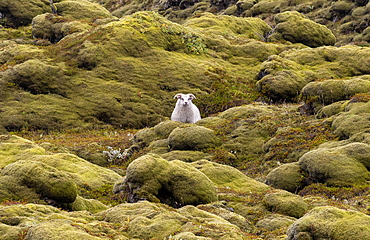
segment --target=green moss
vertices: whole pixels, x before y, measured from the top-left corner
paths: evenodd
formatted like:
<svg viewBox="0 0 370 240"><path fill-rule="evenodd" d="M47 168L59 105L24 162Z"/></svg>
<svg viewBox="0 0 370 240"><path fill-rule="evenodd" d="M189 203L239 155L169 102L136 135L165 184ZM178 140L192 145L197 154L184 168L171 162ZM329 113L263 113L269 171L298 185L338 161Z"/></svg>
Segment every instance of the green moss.
<svg viewBox="0 0 370 240"><path fill-rule="evenodd" d="M169 162L155 154L147 154L131 162L127 169L126 179L125 180L123 186L127 187L129 201L135 202L141 199L145 199L154 202L162 202L174 207L178 207L189 204L197 205L203 203L208 203L216 200L217 199L214 187L211 181L202 173L190 165L181 161L176 160Z"/></svg>
<svg viewBox="0 0 370 240"><path fill-rule="evenodd" d="M317 47L325 45L334 45L336 40L334 34L325 26L314 22L308 19L305 19L303 15L295 11L291 12L287 11L288 12L281 13L276 16L275 20L277 24L273 34L269 36L268 40L272 41L285 40L294 43L302 43L308 46L313 47Z"/></svg>
<svg viewBox="0 0 370 240"><path fill-rule="evenodd" d="M107 9L96 3L94 3L84 0L80 1L66 1L56 2L54 5L56 6L58 14L60 14L65 17L68 18L82 20L91 20L89 21L99 18L105 18L110 17L112 16Z"/></svg>
<svg viewBox="0 0 370 240"><path fill-rule="evenodd" d="M70 208L72 211L88 211L92 213L95 213L108 209L108 207L97 200L93 199L85 199L79 196L77 196L74 202L69 205L71 205Z"/></svg>
<svg viewBox="0 0 370 240"><path fill-rule="evenodd" d="M303 182L305 177L298 163L294 162L292 163L284 164L272 170L266 177L266 184L267 184L275 188L283 189L288 191L291 192L296 193L296 192L304 187L304 183Z"/></svg>
<svg viewBox="0 0 370 240"><path fill-rule="evenodd" d="M362 239L369 234L369 230L367 222L369 221L369 217L367 215L353 211L348 211L333 207L317 207L313 209L306 215L302 218L296 221L289 229L287 233L287 239L293 239L298 236L308 238L331 238L340 240L349 239Z"/></svg>
<svg viewBox="0 0 370 240"><path fill-rule="evenodd" d="M220 35L227 38L238 37L242 37L251 38L259 40L263 40L264 37L271 29L265 22L260 19L256 18L240 18L232 16L222 15L216 15L209 13L205 13L197 17L190 19L184 23L185 26L197 29L203 33Z"/></svg>
<svg viewBox="0 0 370 240"><path fill-rule="evenodd" d="M182 151L174 150L176 151L171 151L167 153L163 154L160 156L170 161L174 160L178 160L186 162L194 162L204 158L209 157L206 153L199 151Z"/></svg>
<svg viewBox="0 0 370 240"><path fill-rule="evenodd" d="M74 201L77 196L77 186L67 174L43 163L34 161L28 161L20 160L16 162L8 165L2 170L2 176L10 176L14 177L18 179L19 183L33 189L44 197L63 203L69 203Z"/></svg>
<svg viewBox="0 0 370 240"><path fill-rule="evenodd" d="M10 27L14 27L23 26L30 24L33 18L34 17L40 14L50 11L50 7L48 3L40 0L35 0L29 1L25 0L21 0L15 3L10 0L5 0L0 3L0 9L7 9L5 17L1 19L1 25L5 25Z"/></svg>
<svg viewBox="0 0 370 240"><path fill-rule="evenodd" d="M274 212L278 212L292 217L299 218L303 216L308 210L308 204L304 202L303 198L299 196L286 191L280 190L279 191L267 194L264 198L263 201L264 203L270 211Z"/></svg>
<svg viewBox="0 0 370 240"><path fill-rule="evenodd" d="M213 130L200 126L189 126L181 128L179 127L172 131L168 138L170 148L173 150L204 150L217 147L221 142L215 134Z"/></svg>
<svg viewBox="0 0 370 240"><path fill-rule="evenodd" d="M302 156L299 161L299 164L303 170L309 174L310 178L317 182L326 183L333 186L351 186L351 185L364 183L369 177L369 173L363 164L356 160L356 154L349 154L344 151L340 148L324 148L311 151Z"/></svg>
<svg viewBox="0 0 370 240"><path fill-rule="evenodd" d="M253 179L248 177L238 170L232 167L204 160L200 160L191 164L205 174L217 187L230 189L234 191L249 193L259 193L267 191L269 188L268 186Z"/></svg>

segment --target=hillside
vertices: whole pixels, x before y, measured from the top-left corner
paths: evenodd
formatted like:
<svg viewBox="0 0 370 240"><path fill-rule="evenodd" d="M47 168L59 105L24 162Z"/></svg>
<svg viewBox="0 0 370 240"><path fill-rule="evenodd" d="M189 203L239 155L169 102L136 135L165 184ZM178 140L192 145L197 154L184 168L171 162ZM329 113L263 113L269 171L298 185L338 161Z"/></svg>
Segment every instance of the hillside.
<svg viewBox="0 0 370 240"><path fill-rule="evenodd" d="M369 122L370 108L370 30L369 24L370 2L361 0L324 1L250 0L229 1L201 0L130 1L106 0L21 0L17 2L7 0L0 2L0 135L0 239L284 239L367 239L370 233L370 172ZM172 98L179 92L194 94L203 119L194 124L186 124L168 120L177 100Z"/></svg>

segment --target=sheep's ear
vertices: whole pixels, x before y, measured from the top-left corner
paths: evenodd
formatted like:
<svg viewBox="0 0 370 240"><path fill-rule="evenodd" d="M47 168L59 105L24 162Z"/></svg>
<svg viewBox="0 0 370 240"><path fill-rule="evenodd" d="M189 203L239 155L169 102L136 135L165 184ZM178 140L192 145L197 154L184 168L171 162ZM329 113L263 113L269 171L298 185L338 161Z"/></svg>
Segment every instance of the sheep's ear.
<svg viewBox="0 0 370 240"><path fill-rule="evenodd" d="M179 98L177 99L182 98L182 95L184 94L180 93L178 95L177 93L174 97L174 99Z"/></svg>
<svg viewBox="0 0 370 240"><path fill-rule="evenodd" d="M189 94L189 97L193 98L191 99L196 99L196 98L193 94Z"/></svg>

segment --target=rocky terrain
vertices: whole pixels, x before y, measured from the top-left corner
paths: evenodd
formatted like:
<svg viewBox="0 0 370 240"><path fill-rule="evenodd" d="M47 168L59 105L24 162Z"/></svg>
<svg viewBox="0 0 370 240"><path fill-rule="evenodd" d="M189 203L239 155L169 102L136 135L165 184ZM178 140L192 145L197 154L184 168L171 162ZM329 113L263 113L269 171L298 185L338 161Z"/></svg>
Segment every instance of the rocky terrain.
<svg viewBox="0 0 370 240"><path fill-rule="evenodd" d="M0 6L0 149L0 238L5 240L74 239L333 239L370 239L370 93L370 29L369 24L370 2L361 0L343 1L301 0L177 1L71 0L2 0ZM175 105L174 94L193 93L197 98L193 101L200 109L202 119L194 124L171 121L169 117Z"/></svg>

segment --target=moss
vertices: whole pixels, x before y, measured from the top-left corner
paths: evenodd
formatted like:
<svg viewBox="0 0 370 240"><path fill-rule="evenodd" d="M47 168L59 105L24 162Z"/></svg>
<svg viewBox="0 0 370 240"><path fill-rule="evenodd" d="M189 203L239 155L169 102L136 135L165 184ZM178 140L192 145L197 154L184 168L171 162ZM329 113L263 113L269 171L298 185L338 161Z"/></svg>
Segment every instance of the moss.
<svg viewBox="0 0 370 240"><path fill-rule="evenodd" d="M304 184L304 176L300 167L297 162L293 162L293 163L284 164L272 170L266 177L266 184L267 184L275 188L283 189L293 193L295 193L299 190L303 188Z"/></svg>
<svg viewBox="0 0 370 240"><path fill-rule="evenodd" d="M79 196L77 196L74 202L70 204L69 208L73 211L88 211L92 213L95 213L108 209L108 207L97 200L93 199L84 199L83 197Z"/></svg>
<svg viewBox="0 0 370 240"><path fill-rule="evenodd" d="M256 226L265 230L270 231L276 230L282 228L286 228L293 223L296 219L296 218L291 217L283 216L279 214L271 214L260 220L256 223Z"/></svg>
<svg viewBox="0 0 370 240"><path fill-rule="evenodd" d="M286 191L281 190L279 191L267 194L264 198L263 201L267 208L273 212L278 212L292 217L299 218L303 216L308 210L308 204L305 203L302 197L299 196L288 192Z"/></svg>
<svg viewBox="0 0 370 240"><path fill-rule="evenodd" d="M253 179L248 177L238 170L232 167L204 160L200 160L192 163L192 165L198 169L206 175L217 187L222 188L227 188L235 191L249 193L259 193L267 191L269 188L268 186Z"/></svg>
<svg viewBox="0 0 370 240"><path fill-rule="evenodd" d="M313 82L309 83L302 89L301 93L302 99L308 99L305 101L317 105L320 104L327 105L335 102L348 99L352 97L356 94L369 92L370 88L370 83L366 76L362 76L361 78L355 78L343 80L326 80L317 82Z"/></svg>
<svg viewBox="0 0 370 240"><path fill-rule="evenodd" d="M369 177L369 173L363 164L355 160L356 155L349 155L338 148L334 148L328 149L323 148L308 152L299 159L299 164L304 171L308 173L311 179L317 182L326 183L329 185L338 186L350 186L354 184L360 184L366 181Z"/></svg>
<svg viewBox="0 0 370 240"><path fill-rule="evenodd" d="M2 168L9 164L14 162L18 160L17 155L23 155L44 154L46 153L44 149L38 146L38 145L31 141L14 135L0 135L0 168Z"/></svg>
<svg viewBox="0 0 370 240"><path fill-rule="evenodd" d="M298 220L292 225L290 227L287 233L287 239L295 239L297 236L309 238L331 238L340 240L349 239L361 239L366 238L369 233L368 223L369 219L368 215L353 211L348 211L332 207L324 206L326 207L317 207L313 209L306 215L302 218Z"/></svg>
<svg viewBox="0 0 370 240"><path fill-rule="evenodd" d="M2 171L2 176L12 176L16 178L21 184L26 186L30 188L34 188L36 192L47 198L52 199L58 202L65 203L69 203L74 201L77 196L77 186L67 174L45 164L39 162L31 161L27 161L21 160L14 163L7 165Z"/></svg>
<svg viewBox="0 0 370 240"><path fill-rule="evenodd" d="M220 143L220 140L216 136L213 130L200 126L189 126L182 128L177 128L172 131L168 138L169 142L169 146L170 146L172 150L204 150L217 147Z"/></svg>
<svg viewBox="0 0 370 240"><path fill-rule="evenodd" d="M183 124L181 123L176 121L172 121L168 120L169 121L165 121L158 124L154 127L154 131L155 131L157 135L163 138L168 138L168 137L173 130L177 127L181 126Z"/></svg>
<svg viewBox="0 0 370 240"><path fill-rule="evenodd" d="M334 45L336 40L334 34L325 26L314 22L308 19L305 19L303 15L295 11L291 12L287 12L281 13L276 16L275 20L277 24L273 34L268 37L270 41L284 40L289 41L293 43L302 43L308 46L313 47L317 47L325 45Z"/></svg>
<svg viewBox="0 0 370 240"><path fill-rule="evenodd" d="M184 23L185 26L200 30L203 33L220 35L226 37L242 37L251 38L259 40L263 40L264 37L271 29L265 22L257 18L240 18L232 16L222 15L216 15L209 13L203 13L202 15L195 18L190 19Z"/></svg>
<svg viewBox="0 0 370 240"><path fill-rule="evenodd" d="M62 219L56 219L54 220L46 221L38 224L30 228L27 233L26 238L29 238L30 236L41 239L58 239L67 237L72 240L84 239L88 239L97 240L102 239L99 237L90 235L89 233L75 225L71 224L70 220Z"/></svg>
<svg viewBox="0 0 370 240"><path fill-rule="evenodd" d="M207 157L207 156L209 157L206 153L199 151L181 151L175 150L161 155L161 157L162 157L170 161L174 160L178 160L186 162L194 162Z"/></svg>
<svg viewBox="0 0 370 240"><path fill-rule="evenodd" d="M6 0L1 2L0 7L2 9L6 9L4 19L1 20L1 24L11 27L17 27L26 25L30 24L33 18L38 15L50 11L50 7L48 3L40 0L35 0L29 1L25 0L21 0L15 3L10 0Z"/></svg>
<svg viewBox="0 0 370 240"><path fill-rule="evenodd" d="M128 195L129 202L135 202L141 199L145 199L154 202L162 202L174 207L177 207L189 204L197 205L198 204L211 202L217 199L214 187L211 181L202 173L190 165L177 160L170 162L158 156L159 155L147 154L131 162L127 169L126 179L123 187L127 187L129 196Z"/></svg>
<svg viewBox="0 0 370 240"><path fill-rule="evenodd" d="M73 19L84 20L89 20L91 21L97 18L105 18L110 17L112 16L107 9L96 3L94 3L84 0L80 1L66 1L56 2L55 5L57 9L58 14L59 14L67 18Z"/></svg>
<svg viewBox="0 0 370 240"><path fill-rule="evenodd" d="M346 109L347 111L340 114L333 119L333 123L332 125L334 129L334 133L342 139L346 139L358 133L366 131L368 128L368 124L369 112L368 108L370 103L368 102L364 103L360 102L358 103L354 103L349 105Z"/></svg>

